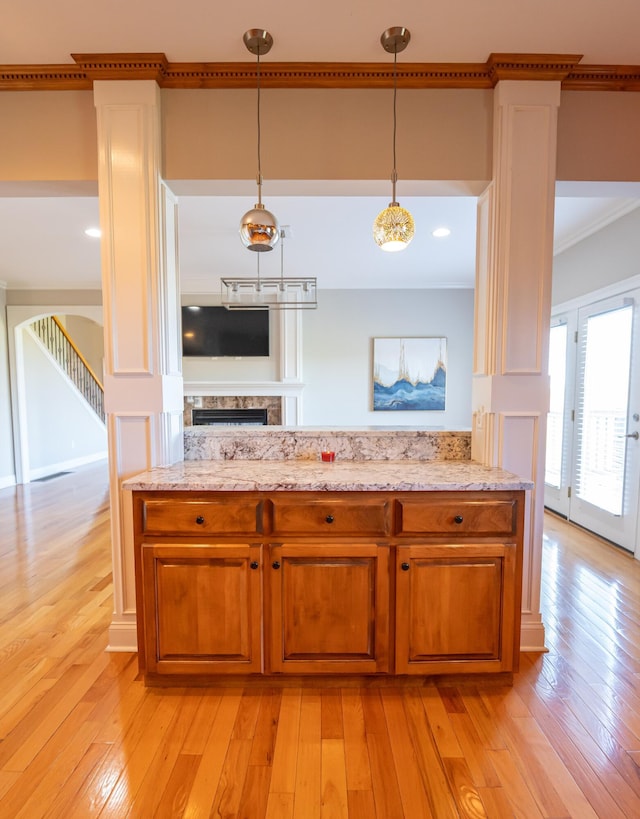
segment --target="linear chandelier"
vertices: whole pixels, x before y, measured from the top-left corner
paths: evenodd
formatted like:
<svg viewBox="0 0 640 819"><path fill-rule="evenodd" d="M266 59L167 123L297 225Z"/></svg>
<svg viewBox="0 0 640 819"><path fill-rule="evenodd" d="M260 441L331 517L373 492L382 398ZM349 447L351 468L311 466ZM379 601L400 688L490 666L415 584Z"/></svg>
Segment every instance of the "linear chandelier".
<svg viewBox="0 0 640 819"><path fill-rule="evenodd" d="M290 237L290 226L281 226L279 230L280 248L280 277L262 277L260 273L260 258L261 254L257 254L257 275L253 277L229 277L221 278L221 304L228 309L313 309L317 308L317 281L315 277L284 277L284 249L285 239Z"/></svg>

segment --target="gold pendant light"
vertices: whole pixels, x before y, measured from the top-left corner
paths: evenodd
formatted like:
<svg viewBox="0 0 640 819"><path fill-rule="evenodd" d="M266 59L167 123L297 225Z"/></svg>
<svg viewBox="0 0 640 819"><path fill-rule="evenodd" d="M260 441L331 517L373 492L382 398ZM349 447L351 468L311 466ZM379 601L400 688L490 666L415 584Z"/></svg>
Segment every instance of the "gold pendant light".
<svg viewBox="0 0 640 819"><path fill-rule="evenodd" d="M414 222L412 215L396 201L396 184L397 180L396 159L396 124L397 120L396 109L397 87L397 54L405 49L410 40L410 31L403 27L393 27L386 30L381 36L381 43L385 51L394 54L393 130L393 168L391 176L392 186L392 201L387 208L380 213L374 221L373 230L374 239L382 250L392 252L405 249L413 238L415 229Z"/></svg>
<svg viewBox="0 0 640 819"><path fill-rule="evenodd" d="M279 240L280 232L277 220L273 214L265 208L262 202L261 145L260 100L260 56L268 53L272 47L273 39L269 32L259 29L252 29L245 32L243 39L246 48L257 57L257 152L258 168L257 173L258 201L252 209L245 213L241 220L240 227L240 235L243 243L249 250L262 252L272 250Z"/></svg>

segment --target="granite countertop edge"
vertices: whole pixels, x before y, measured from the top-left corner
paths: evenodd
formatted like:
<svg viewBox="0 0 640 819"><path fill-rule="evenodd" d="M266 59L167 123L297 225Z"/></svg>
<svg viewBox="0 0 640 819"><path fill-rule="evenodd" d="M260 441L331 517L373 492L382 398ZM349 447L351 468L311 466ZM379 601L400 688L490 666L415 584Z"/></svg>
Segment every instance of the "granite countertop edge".
<svg viewBox="0 0 640 819"><path fill-rule="evenodd" d="M168 467L157 467L126 479L123 483L124 490L139 491L359 491L420 491L527 490L533 488L534 483L510 472L469 461L346 461L327 463L311 460L257 461L240 460L213 461L183 461Z"/></svg>

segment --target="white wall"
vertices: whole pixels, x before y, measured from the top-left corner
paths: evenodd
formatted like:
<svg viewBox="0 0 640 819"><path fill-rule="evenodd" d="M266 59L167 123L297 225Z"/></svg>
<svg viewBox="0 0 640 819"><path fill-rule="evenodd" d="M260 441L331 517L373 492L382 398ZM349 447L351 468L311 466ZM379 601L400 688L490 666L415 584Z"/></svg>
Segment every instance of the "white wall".
<svg viewBox="0 0 640 819"><path fill-rule="evenodd" d="M31 450L38 438L30 441L29 421L27 412L29 399L28 389L31 373L26 370L23 352L23 342L26 335L23 328L38 318L49 315L81 315L102 327L103 317L99 291L7 291L6 338L8 342L13 445L16 482L22 483L39 476L31 474L35 463L43 464L50 463L48 467L38 467L42 474L49 474L77 463L84 463L97 457L95 448L91 447L93 454L77 456L73 449L65 453L63 461L53 461L50 455L41 455ZM62 411L52 402L58 414ZM34 376L39 379L39 369Z"/></svg>
<svg viewBox="0 0 640 819"><path fill-rule="evenodd" d="M13 434L11 416L10 387L8 357L6 308L6 289L0 285L0 488L15 484L15 473L13 451Z"/></svg>
<svg viewBox="0 0 640 819"><path fill-rule="evenodd" d="M30 477L32 479L53 473L58 470L107 457L107 440L105 427L89 407L79 397L77 391L50 358L33 336L26 329L22 329L22 345L24 365Z"/></svg>
<svg viewBox="0 0 640 819"><path fill-rule="evenodd" d="M303 312L303 424L312 426L414 425L461 429L470 428L474 306L474 290L366 290L320 291L318 298L318 309ZM372 350L374 337L421 337L442 336L448 338L446 408L444 412L418 411L372 411Z"/></svg>
<svg viewBox="0 0 640 819"><path fill-rule="evenodd" d="M557 305L592 292L627 278L640 274L640 208L639 207L553 258L552 304Z"/></svg>
<svg viewBox="0 0 640 819"><path fill-rule="evenodd" d="M214 358L192 357L183 358L182 363L183 380L187 385L191 382L203 383L210 382L272 382L279 379L279 328L276 312L270 315L270 353L268 357L244 357L238 358L218 357ZM221 304L218 294L192 294L181 294L181 305L215 306Z"/></svg>

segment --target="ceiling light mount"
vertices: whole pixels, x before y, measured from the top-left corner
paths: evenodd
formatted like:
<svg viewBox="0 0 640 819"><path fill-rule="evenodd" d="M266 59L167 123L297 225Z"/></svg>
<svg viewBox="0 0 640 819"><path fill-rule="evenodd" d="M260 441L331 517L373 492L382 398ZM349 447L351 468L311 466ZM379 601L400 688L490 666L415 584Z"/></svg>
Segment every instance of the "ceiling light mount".
<svg viewBox="0 0 640 819"><path fill-rule="evenodd" d="M261 29L250 29L243 34L243 42L250 53L257 56L262 56L270 52L274 40L268 31Z"/></svg>
<svg viewBox="0 0 640 819"><path fill-rule="evenodd" d="M257 175L258 201L252 209L245 213L240 222L240 236L245 247L250 250L260 252L272 250L280 238L280 231L276 217L262 205L261 137L261 129L260 106L261 99L260 88L260 56L268 53L273 45L273 39L268 31L261 29L249 29L243 36L243 41L247 49L256 56L257 96Z"/></svg>
<svg viewBox="0 0 640 819"><path fill-rule="evenodd" d="M387 208L379 214L374 222L373 231L375 241L384 251L397 251L405 249L412 240L415 230L414 221L409 211L401 207L396 200L396 185L398 176L396 165L397 96L397 54L401 52L407 47L411 36L409 30L403 27L391 27L382 33L380 40L385 51L394 54L393 90L393 167L391 175L392 189L392 200Z"/></svg>
<svg viewBox="0 0 640 819"><path fill-rule="evenodd" d="M383 32L380 39L382 45L385 51L389 53L396 54L400 53L405 50L411 39L410 31L404 27L391 27Z"/></svg>

